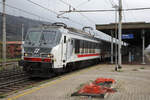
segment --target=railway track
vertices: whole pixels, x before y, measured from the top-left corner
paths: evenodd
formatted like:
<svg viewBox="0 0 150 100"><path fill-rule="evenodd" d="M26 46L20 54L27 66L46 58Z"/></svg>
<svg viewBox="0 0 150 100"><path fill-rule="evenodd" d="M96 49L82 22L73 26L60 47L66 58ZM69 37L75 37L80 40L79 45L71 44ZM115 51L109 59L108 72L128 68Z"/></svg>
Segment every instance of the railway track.
<svg viewBox="0 0 150 100"><path fill-rule="evenodd" d="M12 66L11 67L11 68L1 70L0 73L0 96L9 92L19 89L19 86L20 88L24 85L20 86L18 85L28 82L26 81L29 81L29 78L26 74L22 69L21 67L17 67L14 65Z"/></svg>
<svg viewBox="0 0 150 100"><path fill-rule="evenodd" d="M69 72L64 73L60 75L54 75L49 78L41 79L43 78L29 78L27 74L20 68L21 69L15 69L12 71L6 71L2 72L4 73L0 72L0 97L6 96L14 93L20 90L31 88L31 87L36 86L40 83L42 82L43 83L48 81L52 81L57 79L61 77L65 77L63 76L68 75L80 70L84 69L85 67L84 68L82 67L83 68L79 69Z"/></svg>
<svg viewBox="0 0 150 100"><path fill-rule="evenodd" d="M16 63L18 62L16 61L9 61L11 62L6 62L6 66L15 64ZM2 66L2 63L0 63L0 66Z"/></svg>
<svg viewBox="0 0 150 100"><path fill-rule="evenodd" d="M0 71L0 98L4 97L20 90L33 87L33 86L38 84L38 83L49 79L45 79L33 78L32 79L28 77L30 76L26 74L22 69L22 67L18 67L14 65L12 66L10 67L12 68L8 68Z"/></svg>
<svg viewBox="0 0 150 100"><path fill-rule="evenodd" d="M7 80L2 79L4 80L0 83L0 96L8 95L9 94L13 92L17 91L21 89L26 88L29 86L29 87L38 82L41 82L36 80L34 82L34 80L29 78L28 76L24 74L25 75L22 74L18 75L20 74L12 76L11 77L6 79Z"/></svg>

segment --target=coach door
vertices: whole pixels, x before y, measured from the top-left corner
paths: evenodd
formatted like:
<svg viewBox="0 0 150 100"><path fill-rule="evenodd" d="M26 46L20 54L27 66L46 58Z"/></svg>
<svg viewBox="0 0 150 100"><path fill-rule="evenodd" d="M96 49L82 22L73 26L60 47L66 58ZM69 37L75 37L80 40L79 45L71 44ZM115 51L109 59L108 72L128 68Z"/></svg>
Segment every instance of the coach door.
<svg viewBox="0 0 150 100"><path fill-rule="evenodd" d="M64 39L62 47L62 58L63 62L65 62L71 58L73 50L73 40L70 38L66 36L64 36Z"/></svg>
<svg viewBox="0 0 150 100"><path fill-rule="evenodd" d="M62 51L61 49L62 53L61 51L61 57L63 62L66 62L67 58L67 37L65 35L63 40L62 47Z"/></svg>

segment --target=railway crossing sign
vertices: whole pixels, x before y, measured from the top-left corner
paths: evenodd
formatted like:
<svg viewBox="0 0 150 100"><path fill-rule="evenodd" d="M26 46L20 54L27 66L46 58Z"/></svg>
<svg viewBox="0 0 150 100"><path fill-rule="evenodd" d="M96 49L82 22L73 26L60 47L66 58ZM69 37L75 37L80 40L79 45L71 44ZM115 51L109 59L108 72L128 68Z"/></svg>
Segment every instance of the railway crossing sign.
<svg viewBox="0 0 150 100"><path fill-rule="evenodd" d="M134 35L132 34L122 34L122 39L133 39L134 37Z"/></svg>

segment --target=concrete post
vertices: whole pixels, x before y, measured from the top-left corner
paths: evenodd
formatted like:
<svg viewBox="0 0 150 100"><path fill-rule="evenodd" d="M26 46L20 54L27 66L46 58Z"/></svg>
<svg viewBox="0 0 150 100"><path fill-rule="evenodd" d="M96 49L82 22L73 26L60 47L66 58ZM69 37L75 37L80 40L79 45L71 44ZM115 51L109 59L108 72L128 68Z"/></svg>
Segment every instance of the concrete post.
<svg viewBox="0 0 150 100"><path fill-rule="evenodd" d="M118 50L118 68L121 69L122 67L122 56L121 52L122 42L122 0L119 0L119 19L118 32L119 43Z"/></svg>
<svg viewBox="0 0 150 100"><path fill-rule="evenodd" d="M145 52L144 54L145 48L145 30L143 28L142 33L142 43L143 41L142 45L143 43L142 54L142 64L145 64Z"/></svg>
<svg viewBox="0 0 150 100"><path fill-rule="evenodd" d="M113 64L113 55L114 57L113 51L114 53L113 48L113 31L111 29L111 64Z"/></svg>
<svg viewBox="0 0 150 100"><path fill-rule="evenodd" d="M2 66L5 67L6 67L6 20L5 7L5 2L7 1L3 0L3 11L2 16L3 14L2 19L3 24L2 27L3 40L3 44L2 48L3 46L2 51L3 55L2 53L3 60L2 63L3 61Z"/></svg>
<svg viewBox="0 0 150 100"><path fill-rule="evenodd" d="M115 44L116 42L115 47L115 69L117 72L118 68L118 48L117 50L118 46L117 37L117 33L116 31L115 38Z"/></svg>
<svg viewBox="0 0 150 100"><path fill-rule="evenodd" d="M22 24L22 45L21 43L22 54L21 59L25 58L24 57L24 50L23 46L24 42L24 24Z"/></svg>
<svg viewBox="0 0 150 100"><path fill-rule="evenodd" d="M117 50L118 52L117 47L118 47L117 36L117 10L120 8L116 5L112 7L115 8L116 12L115 10L115 24L116 22L115 29L115 71L119 70L118 69L118 55Z"/></svg>
<svg viewBox="0 0 150 100"><path fill-rule="evenodd" d="M131 51L129 51L129 63L133 62L131 60Z"/></svg>

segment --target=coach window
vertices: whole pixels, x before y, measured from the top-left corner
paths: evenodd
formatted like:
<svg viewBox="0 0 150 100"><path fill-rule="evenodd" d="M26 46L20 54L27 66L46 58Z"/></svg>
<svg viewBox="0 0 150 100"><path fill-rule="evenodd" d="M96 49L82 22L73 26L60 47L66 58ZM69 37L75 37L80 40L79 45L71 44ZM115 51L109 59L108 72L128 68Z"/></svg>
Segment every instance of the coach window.
<svg viewBox="0 0 150 100"><path fill-rule="evenodd" d="M87 42L87 53L89 53L90 43L91 42Z"/></svg>
<svg viewBox="0 0 150 100"><path fill-rule="evenodd" d="M93 48L98 49L99 48L98 45L98 43L95 43L95 47Z"/></svg>
<svg viewBox="0 0 150 100"><path fill-rule="evenodd" d="M98 45L97 48L100 49L101 49L101 43L96 44Z"/></svg>
<svg viewBox="0 0 150 100"><path fill-rule="evenodd" d="M98 44L98 45L97 49L101 49L102 43Z"/></svg>
<svg viewBox="0 0 150 100"><path fill-rule="evenodd" d="M102 48L105 52L105 42L102 47Z"/></svg>
<svg viewBox="0 0 150 100"><path fill-rule="evenodd" d="M77 53L75 54L80 53L80 40L77 40L76 38L75 43L75 53Z"/></svg>
<svg viewBox="0 0 150 100"><path fill-rule="evenodd" d="M105 49L103 50L107 51L107 44L105 43L104 47Z"/></svg>
<svg viewBox="0 0 150 100"><path fill-rule="evenodd" d="M93 49L93 53L95 53L97 46L98 46L97 43L94 43Z"/></svg>
<svg viewBox="0 0 150 100"><path fill-rule="evenodd" d="M86 45L86 41L83 41L83 53L85 53Z"/></svg>
<svg viewBox="0 0 150 100"><path fill-rule="evenodd" d="M81 44L80 49L81 47L81 53L84 53L84 42L85 41L81 40Z"/></svg>
<svg viewBox="0 0 150 100"><path fill-rule="evenodd" d="M94 43L90 42L90 46L89 53L92 53L92 44Z"/></svg>
<svg viewBox="0 0 150 100"><path fill-rule="evenodd" d="M94 53L94 47L95 43L92 43L92 51L90 52Z"/></svg>
<svg viewBox="0 0 150 100"><path fill-rule="evenodd" d="M87 53L89 53L89 42L87 42Z"/></svg>
<svg viewBox="0 0 150 100"><path fill-rule="evenodd" d="M92 41L91 46L91 53L93 53L93 45L94 43Z"/></svg>
<svg viewBox="0 0 150 100"><path fill-rule="evenodd" d="M94 49L96 49L94 47L95 43L92 43L92 53L94 53Z"/></svg>
<svg viewBox="0 0 150 100"><path fill-rule="evenodd" d="M88 47L89 45L88 53L91 53L91 42L89 42L89 44Z"/></svg>
<svg viewBox="0 0 150 100"><path fill-rule="evenodd" d="M82 53L82 40L80 40L80 53Z"/></svg>
<svg viewBox="0 0 150 100"><path fill-rule="evenodd" d="M96 43L93 43L93 48L92 53L95 53L96 45Z"/></svg>
<svg viewBox="0 0 150 100"><path fill-rule="evenodd" d="M87 40L86 42L86 53L88 53L88 49L89 45L88 47L89 44Z"/></svg>
<svg viewBox="0 0 150 100"><path fill-rule="evenodd" d="M90 53L92 53L92 42L90 42Z"/></svg>
<svg viewBox="0 0 150 100"><path fill-rule="evenodd" d="M84 48L85 46L85 53L87 53L87 49L88 45L87 46L87 42L86 40L84 46L85 44Z"/></svg>
<svg viewBox="0 0 150 100"><path fill-rule="evenodd" d="M102 46L102 50L105 51L105 45L104 47L105 44L103 42Z"/></svg>
<svg viewBox="0 0 150 100"><path fill-rule="evenodd" d="M88 47L89 45L88 53L91 53L91 42L89 42L89 44Z"/></svg>

